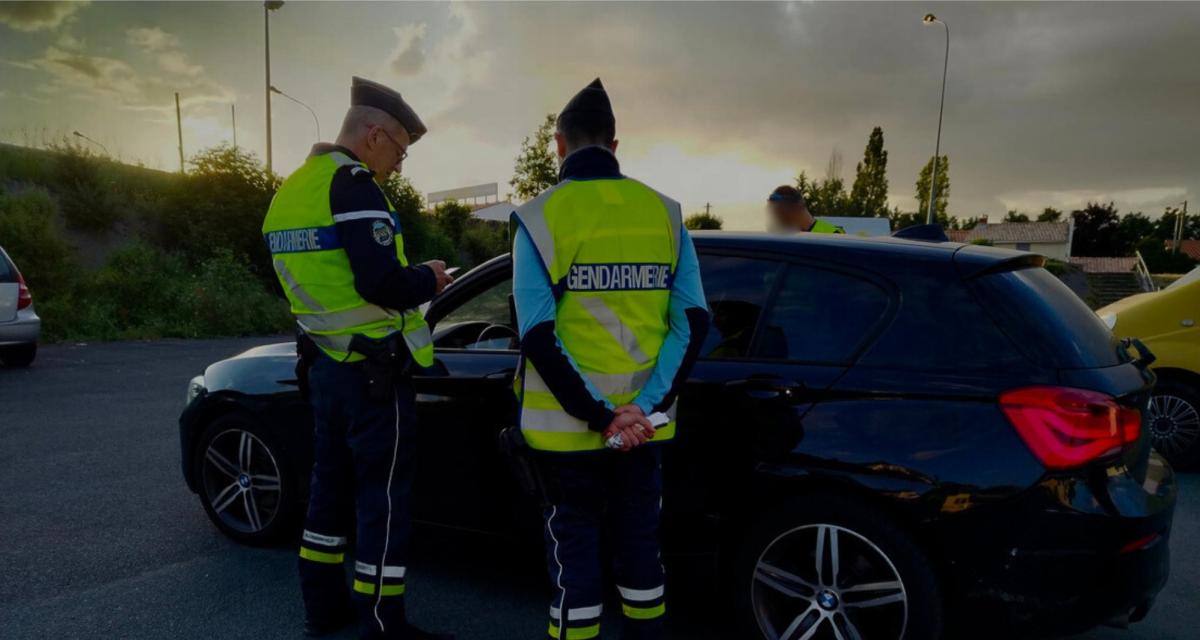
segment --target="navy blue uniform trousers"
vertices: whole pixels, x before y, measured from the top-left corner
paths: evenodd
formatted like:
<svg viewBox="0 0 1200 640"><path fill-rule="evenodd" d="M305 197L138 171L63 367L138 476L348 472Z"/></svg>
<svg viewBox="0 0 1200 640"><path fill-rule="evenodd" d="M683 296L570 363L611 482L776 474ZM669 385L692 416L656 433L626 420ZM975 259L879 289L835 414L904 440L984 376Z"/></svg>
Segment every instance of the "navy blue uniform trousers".
<svg viewBox="0 0 1200 640"><path fill-rule="evenodd" d="M603 530L612 534L612 570L622 602L623 624L621 638L628 640L656 640L663 637L664 593L664 572L661 564L658 534L662 493L661 446L647 445L626 453L606 451L577 454L543 454L541 467L551 488L552 503L544 513L547 565L556 593L550 612L549 636L557 640L585 640L598 637L604 590L600 544Z"/></svg>
<svg viewBox="0 0 1200 640"><path fill-rule="evenodd" d="M299 568L304 603L309 620L330 620L344 614L353 600L361 638L403 638L405 624L404 599L406 565L411 528L409 507L414 467L415 420L414 391L408 378L398 380L391 398L380 400L369 398L364 371L359 365L339 363L320 353L309 372L310 398L315 417L315 452L308 509L300 552ZM348 591L343 566L350 525L357 519L354 586Z"/></svg>

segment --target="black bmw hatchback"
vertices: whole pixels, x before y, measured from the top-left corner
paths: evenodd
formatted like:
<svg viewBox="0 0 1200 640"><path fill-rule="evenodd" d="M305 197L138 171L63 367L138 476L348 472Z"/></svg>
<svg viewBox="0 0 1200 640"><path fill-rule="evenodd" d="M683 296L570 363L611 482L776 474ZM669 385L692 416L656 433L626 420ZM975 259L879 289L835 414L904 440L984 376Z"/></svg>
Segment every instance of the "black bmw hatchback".
<svg viewBox="0 0 1200 640"><path fill-rule="evenodd" d="M666 455L664 549L712 552L720 558L736 638L937 639L954 620L972 620L977 626L1074 632L1104 622L1125 623L1143 618L1167 579L1169 536L1176 494L1173 472L1151 446L1140 419L1154 380L1145 355L1131 354L1092 312L1031 254L947 243L807 234L797 237L698 232L695 237L713 323L702 356L680 398L678 438ZM501 256L466 274L431 305L426 315L435 329L436 367L416 380L421 421L414 515L418 520L465 529L538 536L536 507L521 495L497 451L497 433L515 419L511 382L519 355L510 302L511 261ZM294 536L305 497L312 445L312 418L296 387L293 344L259 347L213 365L191 382L180 426L184 477L217 527L236 540L255 543Z"/></svg>

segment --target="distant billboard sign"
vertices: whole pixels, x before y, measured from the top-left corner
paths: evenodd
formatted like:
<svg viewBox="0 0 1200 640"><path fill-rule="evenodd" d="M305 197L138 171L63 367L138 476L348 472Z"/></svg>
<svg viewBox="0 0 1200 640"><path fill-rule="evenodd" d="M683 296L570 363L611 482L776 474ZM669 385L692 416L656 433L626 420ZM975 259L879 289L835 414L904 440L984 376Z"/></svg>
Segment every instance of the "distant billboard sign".
<svg viewBox="0 0 1200 640"><path fill-rule="evenodd" d="M498 182L478 185L427 193L428 204L433 205L443 201L452 200L462 201L480 198L498 198Z"/></svg>

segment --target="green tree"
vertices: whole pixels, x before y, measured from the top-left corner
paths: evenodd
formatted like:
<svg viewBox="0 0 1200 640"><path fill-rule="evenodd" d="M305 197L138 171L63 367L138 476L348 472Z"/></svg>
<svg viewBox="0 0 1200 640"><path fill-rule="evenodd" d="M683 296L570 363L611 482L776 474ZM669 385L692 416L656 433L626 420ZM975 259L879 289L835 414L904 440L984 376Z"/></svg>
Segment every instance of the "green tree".
<svg viewBox="0 0 1200 640"><path fill-rule="evenodd" d="M556 116L552 113L547 115L532 137L526 137L521 146L521 150L516 159L513 178L509 182L515 196L523 200L531 199L546 189L558 183L557 161L555 153L551 150L556 124Z"/></svg>
<svg viewBox="0 0 1200 640"><path fill-rule="evenodd" d="M1071 213L1074 223L1074 231L1072 239L1072 255L1100 257L1128 255L1129 247L1123 243L1119 230L1120 220L1118 212L1113 203L1102 205L1098 203L1088 203L1084 209L1076 210Z"/></svg>
<svg viewBox="0 0 1200 640"><path fill-rule="evenodd" d="M412 184L408 178L394 173L383 186L383 190L397 212L400 222L406 256L411 263L418 263L433 259L453 261L457 254L454 243L445 235L432 215L426 213L424 197Z"/></svg>
<svg viewBox="0 0 1200 640"><path fill-rule="evenodd" d="M886 169L888 154L884 147L884 139L881 127L876 126L872 131L865 149L863 160L856 165L856 175L850 195L851 208L846 211L847 214L871 217L882 217L887 215L888 182L886 176Z"/></svg>
<svg viewBox="0 0 1200 640"><path fill-rule="evenodd" d="M472 219L470 206L452 200L439 203L433 210L433 216L442 233L446 235L455 246L459 246L466 231Z"/></svg>
<svg viewBox="0 0 1200 640"><path fill-rule="evenodd" d="M1004 218L1004 222L1012 223L1017 222L1030 222L1030 218L1027 214L1021 213L1014 210L1009 210Z"/></svg>
<svg viewBox="0 0 1200 640"><path fill-rule="evenodd" d="M1161 245L1161 240L1155 237L1156 225L1149 217L1140 212L1132 212L1123 216L1120 220L1117 234L1119 245L1120 255L1131 255L1133 251L1143 240L1154 239Z"/></svg>
<svg viewBox="0 0 1200 640"><path fill-rule="evenodd" d="M1156 223L1155 236L1164 240L1170 240L1174 238L1178 215L1183 215L1180 207L1166 207L1163 214ZM1183 239L1200 239L1200 214L1194 211L1187 214L1184 221Z"/></svg>
<svg viewBox="0 0 1200 640"><path fill-rule="evenodd" d="M1054 208L1048 207L1043 210L1043 212L1037 216L1036 221L1039 222L1060 222L1063 215L1063 212Z"/></svg>
<svg viewBox="0 0 1200 640"><path fill-rule="evenodd" d="M948 155L942 155L938 160L935 211L936 219L941 220L946 216L950 192L949 169ZM934 159L932 156L921 171L916 182L916 198L918 202L918 213L927 215L929 208L930 185Z"/></svg>
<svg viewBox="0 0 1200 640"><path fill-rule="evenodd" d="M694 213L685 218L684 223L685 227L690 230L721 230L723 227L723 219L720 217L708 211Z"/></svg>

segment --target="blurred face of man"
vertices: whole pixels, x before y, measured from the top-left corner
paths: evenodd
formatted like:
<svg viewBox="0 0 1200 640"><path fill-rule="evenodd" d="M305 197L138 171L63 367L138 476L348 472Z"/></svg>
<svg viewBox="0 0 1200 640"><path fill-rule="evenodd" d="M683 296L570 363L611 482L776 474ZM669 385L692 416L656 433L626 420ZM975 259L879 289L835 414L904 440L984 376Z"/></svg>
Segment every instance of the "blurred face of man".
<svg viewBox="0 0 1200 640"><path fill-rule="evenodd" d="M767 206L768 220L768 230L774 232L800 231L805 229L804 223L804 208L797 203L783 202L769 202Z"/></svg>
<svg viewBox="0 0 1200 640"><path fill-rule="evenodd" d="M407 150L410 144L410 136L402 126L396 124L391 126L373 125L369 127L365 140L365 157L361 158L376 175L376 180L382 183L386 181L393 172L400 173L403 160L407 157Z"/></svg>

